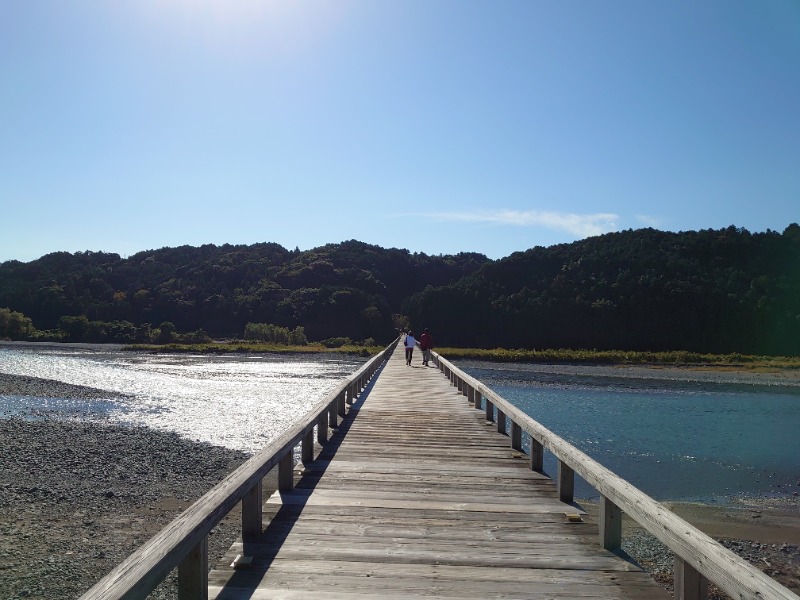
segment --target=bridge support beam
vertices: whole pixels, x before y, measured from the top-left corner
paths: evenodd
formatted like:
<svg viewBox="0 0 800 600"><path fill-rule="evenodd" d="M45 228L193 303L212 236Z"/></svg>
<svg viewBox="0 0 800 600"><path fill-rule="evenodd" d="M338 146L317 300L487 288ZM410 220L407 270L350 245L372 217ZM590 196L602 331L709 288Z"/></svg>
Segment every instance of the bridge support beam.
<svg viewBox="0 0 800 600"><path fill-rule="evenodd" d="M572 503L574 498L574 471L571 467L561 460L558 460L558 471L557 484L559 499L563 502L568 503Z"/></svg>
<svg viewBox="0 0 800 600"><path fill-rule="evenodd" d="M246 493L241 502L242 537L244 542L255 538L262 533L263 483L261 480L259 483Z"/></svg>
<svg viewBox="0 0 800 600"><path fill-rule="evenodd" d="M338 426L338 417L337 413L338 409L339 397L338 395L337 398L329 405L328 410L328 421L330 429L336 429Z"/></svg>
<svg viewBox="0 0 800 600"><path fill-rule="evenodd" d="M314 459L314 432L312 427L302 439L301 446L301 459L303 464L310 464Z"/></svg>
<svg viewBox="0 0 800 600"><path fill-rule="evenodd" d="M278 486L280 491L287 491L293 489L294 483L294 475L293 470L294 466L293 461L293 453L291 450L279 461L278 472Z"/></svg>
<svg viewBox="0 0 800 600"><path fill-rule="evenodd" d="M539 441L532 437L531 436L530 445L531 443L530 454L530 470L540 473L543 473L544 451L544 447Z"/></svg>
<svg viewBox="0 0 800 600"><path fill-rule="evenodd" d="M497 429L498 433L505 435L507 426L506 421L506 414L502 410L498 409L497 412Z"/></svg>
<svg viewBox="0 0 800 600"><path fill-rule="evenodd" d="M208 600L208 547L207 536L204 536L201 542L194 547L178 566L178 600Z"/></svg>
<svg viewBox="0 0 800 600"><path fill-rule="evenodd" d="M621 549L622 535L622 512L620 508L605 496L601 496L599 508L599 519L600 541L603 548L611 551L615 551Z"/></svg>
<svg viewBox="0 0 800 600"><path fill-rule="evenodd" d="M676 556L674 564L674 596L675 600L707 600L708 596L708 580L689 564L683 560Z"/></svg>
<svg viewBox="0 0 800 600"><path fill-rule="evenodd" d="M522 429L520 425L512 420L511 427L511 444L512 450L522 452Z"/></svg>

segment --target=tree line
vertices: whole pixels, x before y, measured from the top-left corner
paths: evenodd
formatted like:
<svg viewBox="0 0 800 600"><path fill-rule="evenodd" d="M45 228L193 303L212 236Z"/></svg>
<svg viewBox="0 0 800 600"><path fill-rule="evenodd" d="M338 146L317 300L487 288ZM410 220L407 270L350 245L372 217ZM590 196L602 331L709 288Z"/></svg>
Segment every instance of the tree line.
<svg viewBox="0 0 800 600"><path fill-rule="evenodd" d="M53 253L27 263L8 261L0 264L0 338L75 341L145 341L229 338L295 332L310 341L338 339L390 341L401 327L430 327L438 345L485 348L555 348L800 355L800 226L791 223L783 232L752 233L739 227L673 233L649 229L629 230L548 247L539 246L493 261L478 253L431 256L394 248L386 249L353 240L304 251L290 251L277 244L184 246L141 252L127 258L101 252Z"/></svg>
<svg viewBox="0 0 800 600"><path fill-rule="evenodd" d="M741 228L670 233L651 229L631 230L594 237L576 243L534 248L486 265L454 284L425 290L408 299L403 310L414 323L421 319L434 324L452 346L660 351L681 350L704 353L735 353L800 356L800 226L792 223L782 234L771 231L753 234Z"/></svg>
<svg viewBox="0 0 800 600"><path fill-rule="evenodd" d="M309 341L341 340L389 342L396 335L398 315L405 298L430 286L447 285L476 270L489 259L478 253L436 256L399 249L386 249L353 240L304 251L290 251L277 244L184 246L141 252L127 258L104 252L53 253L27 263L8 261L0 264L0 307L6 308L7 318L0 317L0 337L122 343L176 341L206 338L240 338L256 335L248 323L296 331L299 326Z"/></svg>

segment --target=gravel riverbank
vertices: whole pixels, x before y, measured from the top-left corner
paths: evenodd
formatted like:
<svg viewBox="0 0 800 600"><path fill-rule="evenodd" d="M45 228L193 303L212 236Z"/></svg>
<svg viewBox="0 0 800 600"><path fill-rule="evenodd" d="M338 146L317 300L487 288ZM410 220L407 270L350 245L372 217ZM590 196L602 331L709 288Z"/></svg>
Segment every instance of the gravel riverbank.
<svg viewBox="0 0 800 600"><path fill-rule="evenodd" d="M40 410L0 420L0 600L32 599L55 600L76 598L248 458L243 452L192 442L170 433L164 433L141 427L122 427L100 422L65 421ZM52 398L108 399L109 392L47 380L0 374L0 394ZM239 516L234 510L209 536L209 554L212 559L223 556L239 533ZM175 572L151 597L158 599L177 598Z"/></svg>
<svg viewBox="0 0 800 600"><path fill-rule="evenodd" d="M42 412L0 419L0 600L76 598L246 459L245 453L191 442L175 435L142 428L119 427L104 423L57 420ZM797 504L777 506L764 503L739 508L681 504L673 507L680 515L795 591L800 590L800 515ZM672 582L672 556L657 540L631 523L626 523L624 549L668 588ZM0 394L54 397L108 398L108 392L45 380L0 374ZM209 539L209 558L213 562L223 555L239 533L239 516L235 510L212 533ZM177 598L175 572L151 597L161 600ZM591 517L592 503L584 505Z"/></svg>
<svg viewBox="0 0 800 600"><path fill-rule="evenodd" d="M27 421L16 418L0 420L0 447L3 453L0 474L0 599L75 599L245 460L243 453L186 441L176 436L146 429L49 420ZM214 530L208 541L210 557L221 557L238 535L239 523L234 513ZM175 576L161 585L154 598L175 598Z"/></svg>

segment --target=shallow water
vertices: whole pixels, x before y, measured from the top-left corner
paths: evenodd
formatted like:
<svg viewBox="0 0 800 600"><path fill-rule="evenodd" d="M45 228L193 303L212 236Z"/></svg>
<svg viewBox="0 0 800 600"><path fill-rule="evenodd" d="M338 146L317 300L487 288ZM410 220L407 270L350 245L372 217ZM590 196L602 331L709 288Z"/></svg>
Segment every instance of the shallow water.
<svg viewBox="0 0 800 600"><path fill-rule="evenodd" d="M735 384L704 383L595 376L540 374L510 365L470 362L461 366L535 419L650 495L661 500L727 501L741 495L794 496L800 489L800 389ZM581 481L576 492L579 497L591 497L597 494ZM555 461L551 458L544 465L549 474L555 473Z"/></svg>
<svg viewBox="0 0 800 600"><path fill-rule="evenodd" d="M190 439L251 452L258 450L268 441L278 436L316 404L343 379L363 363L363 359L341 355L265 355L253 356L157 355L79 350L0 348L0 372L51 379L108 391L108 399L40 398L0 395L0 416L23 412L27 414L42 412L66 418L92 419L107 418L119 423L149 426L156 429L174 431Z"/></svg>

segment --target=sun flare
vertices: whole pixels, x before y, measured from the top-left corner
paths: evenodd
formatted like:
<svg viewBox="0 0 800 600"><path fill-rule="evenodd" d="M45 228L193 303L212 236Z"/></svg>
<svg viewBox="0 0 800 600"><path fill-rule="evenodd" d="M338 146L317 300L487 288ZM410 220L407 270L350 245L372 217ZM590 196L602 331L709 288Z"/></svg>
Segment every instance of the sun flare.
<svg viewBox="0 0 800 600"><path fill-rule="evenodd" d="M207 49L227 54L272 52L291 53L304 50L324 38L343 14L346 3L322 2L295 2L287 0L169 0L145 0L138 4L138 9L142 11L152 27L166 31L168 35L203 45Z"/></svg>

